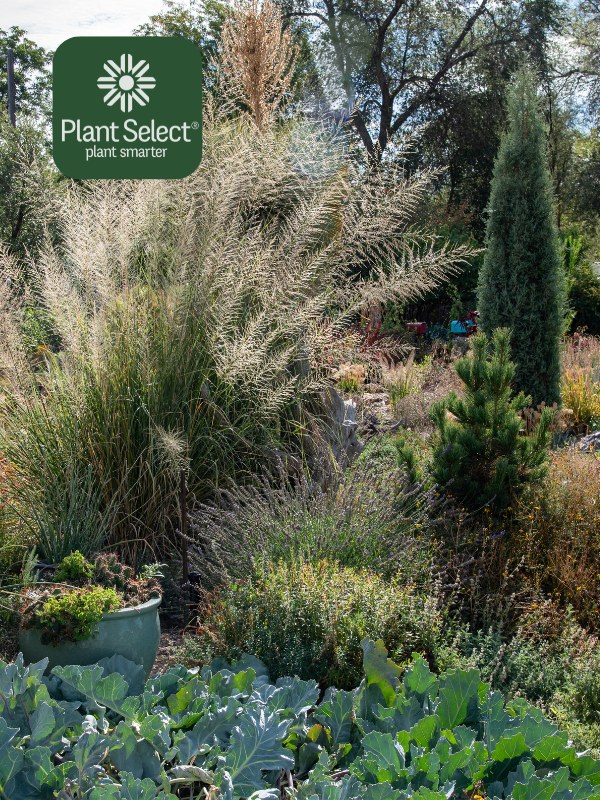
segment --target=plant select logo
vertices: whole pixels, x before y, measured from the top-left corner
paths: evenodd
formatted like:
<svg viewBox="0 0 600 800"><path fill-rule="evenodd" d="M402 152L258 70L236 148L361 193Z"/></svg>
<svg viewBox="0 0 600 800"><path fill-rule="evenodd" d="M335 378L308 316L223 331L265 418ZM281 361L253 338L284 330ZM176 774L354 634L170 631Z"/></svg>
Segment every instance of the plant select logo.
<svg viewBox="0 0 600 800"><path fill-rule="evenodd" d="M55 53L53 63L53 156L58 168L67 176L79 179L95 179L182 178L192 173L200 164L202 145L202 56L198 47L182 37L74 37L61 44Z"/></svg>
<svg viewBox="0 0 600 800"><path fill-rule="evenodd" d="M102 67L107 74L98 78L97 87L106 93L103 99L108 106L112 106L119 102L121 111L131 113L134 103L144 106L149 102L150 98L147 92L156 86L156 79L146 74L151 66L143 59L134 64L134 60L132 54L122 54L118 65L114 60L107 60Z"/></svg>

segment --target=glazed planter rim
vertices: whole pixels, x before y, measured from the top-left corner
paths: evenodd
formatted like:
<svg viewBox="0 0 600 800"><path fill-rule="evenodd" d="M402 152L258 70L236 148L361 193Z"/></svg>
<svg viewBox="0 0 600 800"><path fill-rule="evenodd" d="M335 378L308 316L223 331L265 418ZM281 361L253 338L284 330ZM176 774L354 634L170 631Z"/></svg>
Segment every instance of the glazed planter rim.
<svg viewBox="0 0 600 800"><path fill-rule="evenodd" d="M126 606L120 609L103 613L102 620L118 619L122 619L130 616L134 616L146 611L159 607L162 601L162 595L158 595L143 603L133 606ZM43 631L42 627L35 625L31 625L24 628L21 624L20 630L28 630L33 629ZM76 589L82 587L72 587ZM87 641L86 639L78 641Z"/></svg>
<svg viewBox="0 0 600 800"><path fill-rule="evenodd" d="M134 616L144 611L159 607L162 601L162 595L158 595L143 603L133 606L126 606L120 609L103 613L103 620L118 618L121 619L130 616Z"/></svg>

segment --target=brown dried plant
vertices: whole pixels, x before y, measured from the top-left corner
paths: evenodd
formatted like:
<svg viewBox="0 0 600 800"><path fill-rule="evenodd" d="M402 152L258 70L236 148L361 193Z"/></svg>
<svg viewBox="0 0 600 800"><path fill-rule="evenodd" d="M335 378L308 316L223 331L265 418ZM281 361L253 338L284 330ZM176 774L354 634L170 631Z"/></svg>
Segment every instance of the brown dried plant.
<svg viewBox="0 0 600 800"><path fill-rule="evenodd" d="M297 53L290 31L284 28L280 11L271 0L251 0L236 3L232 16L226 20L223 28L221 61L226 83L233 98L242 103L259 130L263 130L268 119L284 106L289 99L296 61Z"/></svg>

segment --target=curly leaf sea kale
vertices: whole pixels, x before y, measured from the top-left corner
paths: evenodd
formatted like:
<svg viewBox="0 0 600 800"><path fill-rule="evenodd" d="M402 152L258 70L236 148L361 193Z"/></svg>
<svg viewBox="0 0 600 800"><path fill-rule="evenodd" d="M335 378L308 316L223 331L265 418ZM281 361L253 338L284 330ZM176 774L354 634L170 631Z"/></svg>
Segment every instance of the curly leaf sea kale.
<svg viewBox="0 0 600 800"><path fill-rule="evenodd" d="M366 679L352 692L329 690L320 703L316 683L287 677L272 685L261 663L246 657L234 668L219 663L196 671L177 667L143 684L138 669L123 659L105 659L97 665L56 668L49 678L43 677L45 662L27 667L20 656L13 664L0 663L0 800L175 800L191 796L207 800L278 800L282 794L296 800L444 800L480 795L496 800L600 800L600 762L576 752L567 739L540 711L520 699L508 702L480 681L479 672L458 670L436 677L419 656L404 674L389 660L383 643L364 642Z"/></svg>

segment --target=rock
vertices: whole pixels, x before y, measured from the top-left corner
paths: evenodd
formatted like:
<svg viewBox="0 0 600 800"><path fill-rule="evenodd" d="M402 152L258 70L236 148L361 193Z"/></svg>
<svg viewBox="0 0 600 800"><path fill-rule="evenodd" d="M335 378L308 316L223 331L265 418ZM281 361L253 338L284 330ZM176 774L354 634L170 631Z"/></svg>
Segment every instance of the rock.
<svg viewBox="0 0 600 800"><path fill-rule="evenodd" d="M583 451L588 451L595 452L596 450L600 450L600 431L584 436L579 442L579 449Z"/></svg>
<svg viewBox="0 0 600 800"><path fill-rule="evenodd" d="M353 399L346 400L331 386L327 391L327 403L331 410L331 416L329 426L331 446L337 461L342 464L347 464L362 451L363 446L357 435L357 408L356 403Z"/></svg>
<svg viewBox="0 0 600 800"><path fill-rule="evenodd" d="M389 395L384 392L363 392L362 399L363 405L368 408L373 408L377 410L383 410L388 406L389 400Z"/></svg>

